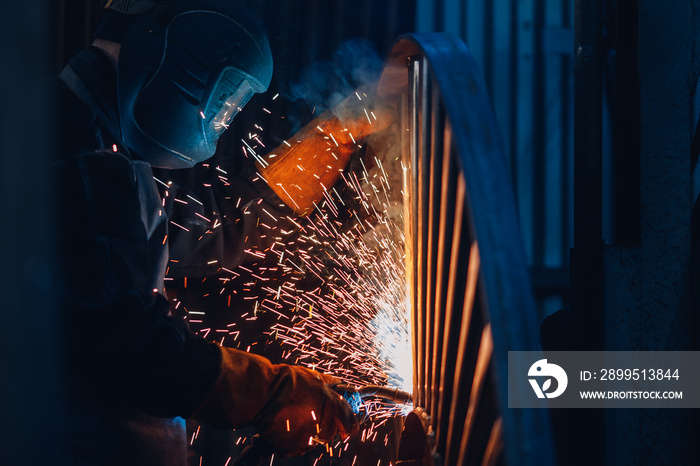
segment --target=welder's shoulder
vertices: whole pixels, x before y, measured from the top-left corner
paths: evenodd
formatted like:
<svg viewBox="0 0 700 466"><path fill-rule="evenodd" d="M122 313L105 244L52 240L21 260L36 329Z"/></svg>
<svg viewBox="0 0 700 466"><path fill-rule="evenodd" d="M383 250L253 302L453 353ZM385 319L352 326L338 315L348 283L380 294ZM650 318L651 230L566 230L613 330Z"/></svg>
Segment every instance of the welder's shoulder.
<svg viewBox="0 0 700 466"><path fill-rule="evenodd" d="M126 154L112 150L112 141L107 130L100 127L92 111L81 101L60 81L50 84L50 90L52 105L53 181L63 200L73 207L72 211L78 216L88 212L97 212L97 204L120 198L120 204L139 212L138 205L139 188L137 175L133 160Z"/></svg>
<svg viewBox="0 0 700 466"><path fill-rule="evenodd" d="M51 115L50 124L52 149L56 163L64 161L79 154L93 153L102 149L105 144L105 131L100 128L92 111L57 78L48 78L47 84Z"/></svg>

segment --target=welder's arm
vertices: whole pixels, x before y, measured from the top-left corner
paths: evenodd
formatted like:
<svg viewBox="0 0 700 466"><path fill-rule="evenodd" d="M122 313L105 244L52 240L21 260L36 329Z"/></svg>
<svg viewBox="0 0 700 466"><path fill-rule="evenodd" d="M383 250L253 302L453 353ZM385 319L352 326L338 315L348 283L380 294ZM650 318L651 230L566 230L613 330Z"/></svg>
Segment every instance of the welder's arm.
<svg viewBox="0 0 700 466"><path fill-rule="evenodd" d="M359 427L350 406L337 394L328 387L340 381L327 375L301 367L282 364L274 365L263 357L225 347L219 347L222 353L220 374L210 395L194 412L190 418L208 422L214 426L227 427L255 426L266 441L272 445L277 452L285 456L298 456L315 447L317 443L328 443L339 432L343 438L356 434Z"/></svg>
<svg viewBox="0 0 700 466"><path fill-rule="evenodd" d="M338 180L353 154L359 149L362 142L368 136L386 129L395 121L394 112L388 105L376 102L372 105L373 86L360 88L335 107L325 112L307 124L284 144L269 153L263 161L256 164L259 172L270 187L286 205L300 215L307 215L320 203L326 190L330 190Z"/></svg>
<svg viewBox="0 0 700 466"><path fill-rule="evenodd" d="M162 291L162 279L167 257L165 249L166 223L159 213L157 194L152 186L138 181L151 182L144 164L137 167L121 154L106 151L73 156L54 166L54 182L59 194L54 200L61 253L57 256L61 280L70 367L101 402L108 406L134 408L159 417L187 416L206 397L219 374L220 356L217 346L191 334L182 320L168 316L170 306Z"/></svg>

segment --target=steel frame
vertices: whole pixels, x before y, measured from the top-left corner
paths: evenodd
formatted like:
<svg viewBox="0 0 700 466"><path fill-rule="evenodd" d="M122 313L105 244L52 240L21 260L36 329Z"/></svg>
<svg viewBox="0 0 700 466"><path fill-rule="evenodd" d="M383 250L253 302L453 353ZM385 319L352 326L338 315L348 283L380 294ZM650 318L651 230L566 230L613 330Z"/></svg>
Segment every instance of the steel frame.
<svg viewBox="0 0 700 466"><path fill-rule="evenodd" d="M541 465L554 463L553 444L546 411L507 409L508 389L520 394L530 390L525 377L507 382L507 351L538 349L536 315L524 258L509 173L483 78L467 47L457 36L441 33L404 35L398 38L387 58L378 88L378 99L394 103L400 116L404 180L407 268L412 314L414 370L414 412L407 418L397 464L452 465L491 464ZM415 442L416 431L422 431L426 442Z"/></svg>

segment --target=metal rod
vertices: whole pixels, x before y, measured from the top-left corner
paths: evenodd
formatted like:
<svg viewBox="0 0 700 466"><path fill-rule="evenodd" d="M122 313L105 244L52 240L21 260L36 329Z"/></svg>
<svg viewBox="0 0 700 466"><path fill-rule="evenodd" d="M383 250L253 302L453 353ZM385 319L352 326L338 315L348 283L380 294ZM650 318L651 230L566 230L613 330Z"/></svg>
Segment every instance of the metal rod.
<svg viewBox="0 0 700 466"><path fill-rule="evenodd" d="M543 50L544 10L543 0L535 0L533 23L533 60L534 78L532 82L533 86L533 98L534 102L533 109L533 159L532 168L533 172L532 189L533 237L533 264L538 265L545 263L546 235L546 201L545 197L546 191L546 124L547 104L545 100L545 89L546 83L544 54Z"/></svg>
<svg viewBox="0 0 700 466"><path fill-rule="evenodd" d="M442 333L441 322L442 307L436 304L436 290L438 286L437 273L439 251L438 246L438 240L440 233L440 217L442 184L440 183L443 159L444 112L441 102L439 88L433 82L432 120L431 125L431 137L432 141L430 167L431 173L429 234L428 235L428 256L429 260L428 267L428 278L427 303L432 315L432 337L429 332L431 343L427 356L428 387L431 391L430 402L426 407L430 412L435 412L439 395L439 357L435 357L439 351L439 338Z"/></svg>
<svg viewBox="0 0 700 466"><path fill-rule="evenodd" d="M489 380L487 376L489 367L491 363L491 357L493 350L493 342L490 324L488 324L484 327L481 339L481 343L478 354L478 358L469 401L469 405L462 435L458 460L455 464L465 464L465 457L475 424L476 413L480 405L483 391Z"/></svg>
<svg viewBox="0 0 700 466"><path fill-rule="evenodd" d="M436 307L443 310L440 314L440 321L436 322L436 328L442 328L442 333L437 340L436 348L440 351L435 356L436 367L439 367L439 400L437 400L437 409L431 413L433 425L436 435L436 448L440 451L444 451L444 434L439 428L438 424L441 420L440 413L446 411L446 406L449 402L449 398L451 379L445 371L449 366L445 359L446 357L444 341L446 334L445 329L449 328L448 315L446 303L446 290L443 284L447 283L450 263L447 254L448 248L452 241L454 218L454 208L450 208L450 203L454 203L454 199L456 187L456 174L453 168L455 164L452 142L452 128L447 120L445 124L444 139L445 143L443 153L442 184L440 220L440 235L438 241L439 254L438 258L437 279L438 286L436 290Z"/></svg>
<svg viewBox="0 0 700 466"><path fill-rule="evenodd" d="M582 321L586 329L586 335L592 345L596 339L602 342L602 308L601 304L602 280L601 250L602 242L602 21L603 15L602 0L576 0L575 35L576 51L574 69L575 76L574 83L575 102L574 113L574 247L572 253L572 309L586 319Z"/></svg>
<svg viewBox="0 0 700 466"><path fill-rule="evenodd" d="M412 137L409 130L411 126L411 100L408 93L402 93L399 102L400 132L402 179L403 193L409 193L412 188L413 167ZM413 212L412 199L408 198L403 204L405 244L407 283L415 283L415 260L412 247L414 243L413 225L411 220ZM417 346L413 337L416 333L415 307L415 291L412 285L408 291L408 297L411 309L411 325L412 344L411 348L413 362L417 361ZM418 385L416 369L414 370L412 382L414 389L414 396L417 400L416 394Z"/></svg>
<svg viewBox="0 0 700 466"><path fill-rule="evenodd" d="M572 54L563 54L560 58L561 65L560 82L560 95L562 122L560 126L561 132L560 148L561 158L561 166L559 187L562 197L559 225L562 239L560 249L561 264L567 265L570 245L569 241L571 229L571 184L570 175L572 152L571 141L573 121L573 103L571 97L570 81L572 73ZM571 29L571 3L565 0L562 4L562 28ZM566 289L559 294L566 297L568 305L570 290L569 282Z"/></svg>
<svg viewBox="0 0 700 466"><path fill-rule="evenodd" d="M426 310L426 337L425 346L426 400L425 408L433 405L435 396L432 383L433 363L432 355L434 347L435 319L436 309L434 303L435 278L436 250L434 242L437 234L435 226L436 210L440 206L435 204L436 192L438 188L435 176L435 152L434 115L431 111L430 117L431 137L430 151L426 154L429 166L428 184L427 215L426 223L427 227L426 275L426 288L425 292Z"/></svg>
<svg viewBox="0 0 700 466"><path fill-rule="evenodd" d="M430 391L427 382L427 360L429 351L431 323L426 296L428 288L427 278L429 217L430 161L431 138L430 127L431 116L430 112L431 90L427 61L422 56L419 79L420 93L420 105L419 122L420 126L419 145L420 152L419 157L420 168L419 179L419 212L420 216L419 233L420 248L418 265L420 270L419 293L419 304L422 309L423 323L422 342L422 354L420 359L424 363L421 367L423 386L423 395L421 401L421 406L428 406L430 402Z"/></svg>
<svg viewBox="0 0 700 466"><path fill-rule="evenodd" d="M481 466L495 466L500 458L504 443L503 441L502 422L502 418L499 416L493 424L485 452L482 461Z"/></svg>
<svg viewBox="0 0 700 466"><path fill-rule="evenodd" d="M473 320L474 307L480 266L480 260L477 242L473 240L469 250L466 283L460 327L458 347L455 363L456 369L454 383L455 390L452 395L451 408L447 434L449 439L456 438L463 427L466 413L464 407L468 407L468 398L475 364L469 360L474 360L474 354L470 354L470 350L473 351L470 338L470 332ZM449 441L446 452L451 450ZM476 319L477 325L482 319Z"/></svg>
<svg viewBox="0 0 700 466"><path fill-rule="evenodd" d="M457 305L455 289L457 288L458 270L460 263L460 244L462 240L462 233L464 226L464 215L466 188L464 177L460 176L457 179L457 190L455 194L455 208L454 227L452 235L452 243L450 257L450 272L447 282L447 298L445 302L445 308L450 320L449 324L445 320L445 342L443 355L448 356L452 362L450 396L445 395L445 399L450 401L449 408L439 414L440 418L439 430L446 432L447 440L445 447L445 464L449 464L449 453L454 435L454 422L456 415L455 411L457 407L455 400L460 398L460 388L458 375L463 368L456 361L460 360L458 351L460 336L459 331L456 332L452 329L457 329L458 323L461 319L462 307Z"/></svg>
<svg viewBox="0 0 700 466"><path fill-rule="evenodd" d="M410 129L411 179L410 192L414 195L410 195L411 209L410 224L412 243L413 259L412 263L413 283L420 283L421 272L420 263L419 235L420 227L418 220L420 211L418 182L420 157L419 146L419 124L420 74L421 64L420 60L412 59L409 66L410 78L409 82L410 90L409 107L410 117ZM421 293L420 285L412 290L412 305L414 318L413 322L414 356L416 367L423 367L422 343L423 339L423 314L420 301ZM416 380L414 386L417 404L420 405L424 397L423 381L424 377L422 371L416 370L414 375Z"/></svg>
<svg viewBox="0 0 700 466"><path fill-rule="evenodd" d="M616 83L613 121L614 165L614 192L615 200L614 217L615 243L619 245L635 245L639 243L641 235L641 199L640 182L641 160L640 95L639 42L639 0L617 0L617 14L615 68Z"/></svg>

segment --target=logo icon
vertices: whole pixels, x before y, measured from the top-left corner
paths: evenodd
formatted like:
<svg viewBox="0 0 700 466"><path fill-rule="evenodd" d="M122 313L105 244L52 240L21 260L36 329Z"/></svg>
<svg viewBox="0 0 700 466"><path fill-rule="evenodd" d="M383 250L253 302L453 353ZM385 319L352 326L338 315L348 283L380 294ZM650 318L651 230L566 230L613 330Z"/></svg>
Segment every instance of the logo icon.
<svg viewBox="0 0 700 466"><path fill-rule="evenodd" d="M540 388L537 379L531 378L528 379L538 398L555 398L561 395L566 389L568 382L568 378L566 372L558 365L547 362L547 359L542 359L535 362L530 368L528 372L528 377L547 377ZM547 392L551 387L552 378L557 381L556 389L551 392Z"/></svg>

